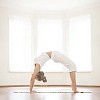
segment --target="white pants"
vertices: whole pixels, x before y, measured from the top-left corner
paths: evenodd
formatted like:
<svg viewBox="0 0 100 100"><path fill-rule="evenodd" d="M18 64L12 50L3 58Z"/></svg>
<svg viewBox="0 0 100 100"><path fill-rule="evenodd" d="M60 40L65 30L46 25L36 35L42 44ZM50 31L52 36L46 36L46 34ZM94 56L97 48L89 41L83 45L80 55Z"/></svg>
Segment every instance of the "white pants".
<svg viewBox="0 0 100 100"><path fill-rule="evenodd" d="M76 71L76 67L74 63L73 64L73 60L72 62L69 58L57 51L52 51L51 58L49 57L47 53L42 53L41 55L34 59L34 64L39 64L41 68L45 63L46 62L50 59L52 59L54 62L63 64L63 65L69 69L69 72Z"/></svg>
<svg viewBox="0 0 100 100"><path fill-rule="evenodd" d="M61 54L61 53L57 51L53 51L51 57L51 58L54 62L63 64L63 65L69 69L69 72L76 71L76 66L73 61L68 58L68 57L63 54Z"/></svg>

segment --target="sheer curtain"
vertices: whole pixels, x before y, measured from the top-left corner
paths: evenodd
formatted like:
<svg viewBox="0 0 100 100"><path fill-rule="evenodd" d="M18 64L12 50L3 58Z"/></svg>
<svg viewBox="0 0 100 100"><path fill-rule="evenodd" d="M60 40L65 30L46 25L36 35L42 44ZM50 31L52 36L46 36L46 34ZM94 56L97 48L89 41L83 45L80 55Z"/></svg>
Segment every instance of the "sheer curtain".
<svg viewBox="0 0 100 100"><path fill-rule="evenodd" d="M63 42L67 42L69 43L67 55L75 62L78 71L90 71L92 70L91 61L91 16L89 15L85 15L87 16L82 16L74 17L69 20L69 35L66 35L68 40L65 40L63 29L63 19L38 19L38 22L35 24L38 25L37 31L39 31L36 33L37 38L35 39L37 42L36 46L35 51L37 51L37 55L36 56L40 55L43 52L55 50L53 51L59 51L63 53L65 44L67 44ZM32 54L33 54L31 50L32 50L32 45L35 45L33 44L31 39L32 37L31 26L33 23L31 22L31 18L27 17L17 16L12 16L10 17L9 18L9 70L12 72L31 72L33 67ZM61 64L54 63L52 60L49 60L44 66L42 70L43 70L47 72L64 72L68 70Z"/></svg>
<svg viewBox="0 0 100 100"><path fill-rule="evenodd" d="M87 16L81 16L75 17L70 19L69 24L69 53L68 51L69 56L75 63L77 67L78 71L90 71L92 70L91 61L91 19L90 15L85 15Z"/></svg>
<svg viewBox="0 0 100 100"><path fill-rule="evenodd" d="M9 18L9 70L15 72L30 72L32 67L31 52L31 19L26 17L12 16L10 17Z"/></svg>
<svg viewBox="0 0 100 100"><path fill-rule="evenodd" d="M54 51L52 50L56 51L60 51L63 52L63 21L59 19L46 19L48 20L44 19L40 19L42 20L38 20L38 37L37 35L38 39L37 51L37 55L41 54L43 52L50 51ZM63 72L64 70L62 65L60 64L55 63L51 60L47 61L49 62L46 62L43 68L44 71L49 72Z"/></svg>

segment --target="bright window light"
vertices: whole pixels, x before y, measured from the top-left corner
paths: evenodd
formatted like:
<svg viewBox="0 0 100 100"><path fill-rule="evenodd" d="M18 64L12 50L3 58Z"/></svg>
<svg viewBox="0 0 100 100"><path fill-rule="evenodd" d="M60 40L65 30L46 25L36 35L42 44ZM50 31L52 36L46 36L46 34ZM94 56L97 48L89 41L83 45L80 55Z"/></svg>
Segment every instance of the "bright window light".
<svg viewBox="0 0 100 100"><path fill-rule="evenodd" d="M63 52L63 21L61 20L56 20L50 19L52 20L47 19L49 20L45 20L41 19L43 20L38 20L38 36L37 51L37 55L39 55L43 52L52 51L59 51ZM44 71L49 72L62 72L63 70L63 65L55 63L51 60L47 61L49 62L46 62L43 68Z"/></svg>
<svg viewBox="0 0 100 100"><path fill-rule="evenodd" d="M14 17L10 17L9 20L9 70L12 72L30 72L32 67L31 52L31 19L29 18L24 17L20 17L12 16Z"/></svg>
<svg viewBox="0 0 100 100"><path fill-rule="evenodd" d="M87 16L81 16L73 18L71 18L69 24L70 24L69 27L69 51L68 53L70 58L76 63L77 69L79 71L90 71L92 70L91 63L91 19L90 15L85 15Z"/></svg>

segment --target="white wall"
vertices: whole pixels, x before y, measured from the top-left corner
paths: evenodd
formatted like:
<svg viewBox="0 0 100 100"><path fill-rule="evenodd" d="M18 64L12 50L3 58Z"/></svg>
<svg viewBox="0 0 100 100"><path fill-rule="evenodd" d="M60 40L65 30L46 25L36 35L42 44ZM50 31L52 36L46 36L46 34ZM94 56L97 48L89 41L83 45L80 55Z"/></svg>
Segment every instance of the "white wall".
<svg viewBox="0 0 100 100"><path fill-rule="evenodd" d="M68 22L69 18L76 16L88 14L90 14L92 19L92 38L91 36L92 42L91 40L92 44L92 63L93 71L91 72L77 73L77 81L78 85L92 85L99 86L100 84L100 75L99 77L100 69L100 60L99 62L100 56L100 20L100 7L96 7L94 8L90 8L82 10L77 11L65 12L66 11L62 12L42 12L28 12L11 9L5 8L0 8L0 85L29 85L30 78L32 73L13 73L9 72L8 68L9 62L9 43L9 16L12 15L30 16L32 18L32 22L34 22L33 27L32 33L33 31L33 37L35 32L36 33L37 33L36 29L36 25L35 23L37 18L46 17L47 19L49 14L49 18L53 16L53 18L62 18L64 21L64 35L66 36L68 32ZM70 79L68 73L46 73L48 81L47 84L50 85L66 85L70 84ZM41 82L37 82L34 84L41 84ZM67 51L67 47L64 47L65 51ZM34 47L36 46L33 46L33 50L34 52ZM66 41L65 45L67 43ZM33 42L35 41L34 39ZM55 80L56 79L58 80Z"/></svg>

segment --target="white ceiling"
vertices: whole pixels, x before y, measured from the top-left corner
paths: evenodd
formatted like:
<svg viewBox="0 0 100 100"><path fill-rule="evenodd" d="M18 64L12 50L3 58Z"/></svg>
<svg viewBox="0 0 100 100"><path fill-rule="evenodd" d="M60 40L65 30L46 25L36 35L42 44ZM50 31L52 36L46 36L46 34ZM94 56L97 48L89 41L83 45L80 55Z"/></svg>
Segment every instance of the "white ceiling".
<svg viewBox="0 0 100 100"><path fill-rule="evenodd" d="M23 9L34 10L67 10L79 8L86 7L98 6L99 5L100 7L100 0L0 0L0 6L2 7L17 8Z"/></svg>

